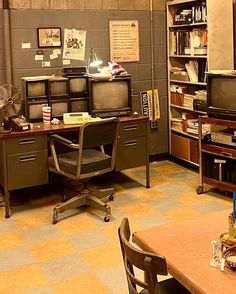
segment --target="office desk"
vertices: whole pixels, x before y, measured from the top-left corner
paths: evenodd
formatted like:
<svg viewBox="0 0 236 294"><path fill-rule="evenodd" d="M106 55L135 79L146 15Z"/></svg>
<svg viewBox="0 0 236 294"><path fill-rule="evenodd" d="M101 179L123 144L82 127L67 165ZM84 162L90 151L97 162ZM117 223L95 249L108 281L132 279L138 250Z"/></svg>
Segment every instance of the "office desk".
<svg viewBox="0 0 236 294"><path fill-rule="evenodd" d="M5 218L10 217L10 191L23 188L41 185L48 183L48 167L47 163L48 157L48 147L47 138L52 134L59 134L66 135L79 131L81 125L64 125L62 122L58 125L49 125L41 123L35 123L30 131L18 132L0 132L0 183L3 189L5 205ZM146 165L146 188L150 187L148 136L149 121L147 117L121 117L118 135L117 157L116 159L115 170L119 171L130 168Z"/></svg>
<svg viewBox="0 0 236 294"><path fill-rule="evenodd" d="M225 271L221 272L218 268L209 267L212 256L212 247L210 243L211 240L218 240L220 235L228 229L228 220L229 210L225 210L208 215L197 217L192 219L151 228L133 234L134 241L137 245L144 250L150 251L157 254L165 256L167 261L168 272L178 280L193 293L215 294L236 293L236 272L225 267Z"/></svg>

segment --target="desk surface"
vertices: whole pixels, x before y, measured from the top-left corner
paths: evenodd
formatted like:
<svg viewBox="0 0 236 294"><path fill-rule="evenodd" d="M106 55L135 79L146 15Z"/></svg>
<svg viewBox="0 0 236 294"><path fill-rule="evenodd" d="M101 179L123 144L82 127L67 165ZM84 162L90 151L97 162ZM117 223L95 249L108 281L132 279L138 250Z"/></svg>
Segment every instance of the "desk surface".
<svg viewBox="0 0 236 294"><path fill-rule="evenodd" d="M65 125L62 121L57 125L45 124L41 122L37 123L34 123L32 128L31 129L27 131L17 132L11 131L13 132L4 131L0 131L0 138L2 139L7 138L22 137L27 136L44 134L61 133L70 131L75 131L75 130L80 128L81 124L76 124L68 125L70 124ZM120 124L121 123L127 123L143 121L148 121L149 119L148 117L140 116L131 116L127 117L119 117Z"/></svg>
<svg viewBox="0 0 236 294"><path fill-rule="evenodd" d="M143 249L166 257L168 269L169 273L176 278L191 291L194 293L215 294L236 293L236 272L225 267L225 271L221 272L218 268L209 267L212 256L212 247L210 243L211 240L218 240L220 235L228 229L228 220L229 210L224 210L209 215L197 217L192 219L148 229L135 233L133 237L136 244Z"/></svg>

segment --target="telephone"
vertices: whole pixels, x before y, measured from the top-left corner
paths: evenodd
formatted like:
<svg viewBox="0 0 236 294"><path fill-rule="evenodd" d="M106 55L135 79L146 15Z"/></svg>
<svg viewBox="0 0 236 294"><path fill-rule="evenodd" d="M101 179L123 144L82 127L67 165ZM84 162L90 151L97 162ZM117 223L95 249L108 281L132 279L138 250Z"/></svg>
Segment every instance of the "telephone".
<svg viewBox="0 0 236 294"><path fill-rule="evenodd" d="M11 116L5 119L3 123L4 124L4 128L5 130L20 131L25 131L30 129L30 124L27 122L25 117L21 115L14 115L16 116Z"/></svg>

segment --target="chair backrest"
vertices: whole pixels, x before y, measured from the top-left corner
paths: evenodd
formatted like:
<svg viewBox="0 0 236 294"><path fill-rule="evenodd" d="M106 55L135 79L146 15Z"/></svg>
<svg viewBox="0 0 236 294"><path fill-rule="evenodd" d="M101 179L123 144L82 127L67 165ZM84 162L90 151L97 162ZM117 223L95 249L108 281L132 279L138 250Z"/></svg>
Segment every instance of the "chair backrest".
<svg viewBox="0 0 236 294"><path fill-rule="evenodd" d="M79 143L80 147L78 157L78 164L77 175L80 175L80 178L91 176L99 175L113 170L115 165L115 161L116 155L118 134L119 118L108 118L96 121L90 121L82 125L80 129L79 136ZM90 149L97 149L108 155L107 157L106 164L101 165L97 164L98 170L92 168L91 169L83 169L83 166L86 166L86 162L83 164L84 152ZM99 161L99 158L95 158L93 162Z"/></svg>
<svg viewBox="0 0 236 294"><path fill-rule="evenodd" d="M165 257L160 256L150 253L136 249L130 242L130 228L129 223L127 218L124 218L118 230L119 237L121 248L124 264L128 284L129 294L138 294L137 286L147 290L149 294L159 294L159 287L158 282L157 275L167 275L167 269ZM135 276L135 268L141 269L144 273L144 279L143 281L139 279Z"/></svg>

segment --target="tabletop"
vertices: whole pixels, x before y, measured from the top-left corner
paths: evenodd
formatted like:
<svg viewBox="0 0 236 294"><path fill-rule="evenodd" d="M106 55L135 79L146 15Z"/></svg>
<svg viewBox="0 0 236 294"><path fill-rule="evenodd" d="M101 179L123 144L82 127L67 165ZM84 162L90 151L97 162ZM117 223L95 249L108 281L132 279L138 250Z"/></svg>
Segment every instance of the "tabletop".
<svg viewBox="0 0 236 294"><path fill-rule="evenodd" d="M228 230L228 223L229 209L201 216L179 222L158 226L134 233L133 237L134 241L140 248L166 257L167 262L168 272L178 280L193 293L215 294L236 293L236 272L225 267L225 271L221 272L219 268L210 267L210 262L212 258L212 246L210 242L213 240L219 240L220 235Z"/></svg>

